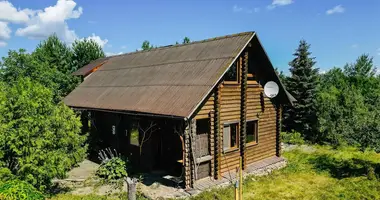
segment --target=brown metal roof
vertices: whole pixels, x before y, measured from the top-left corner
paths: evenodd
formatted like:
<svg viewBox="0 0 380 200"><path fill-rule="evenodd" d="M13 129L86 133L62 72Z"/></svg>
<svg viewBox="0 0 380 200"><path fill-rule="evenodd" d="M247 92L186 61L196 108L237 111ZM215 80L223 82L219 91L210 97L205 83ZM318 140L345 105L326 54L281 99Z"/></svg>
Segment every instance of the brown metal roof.
<svg viewBox="0 0 380 200"><path fill-rule="evenodd" d="M72 73L72 75L80 75L85 76L91 73L92 70L101 65L105 63L109 58L100 58L91 62L85 66Z"/></svg>
<svg viewBox="0 0 380 200"><path fill-rule="evenodd" d="M64 99L65 104L71 107L126 111L130 111L182 117L187 117L191 114L206 95L210 92L213 87L233 61L244 48L253 36L254 32L242 33L195 42L188 44L157 48L147 51L143 51L120 55L106 58L106 62L96 71L91 74L73 91ZM105 60L101 61L97 60L74 73L78 74L86 74Z"/></svg>

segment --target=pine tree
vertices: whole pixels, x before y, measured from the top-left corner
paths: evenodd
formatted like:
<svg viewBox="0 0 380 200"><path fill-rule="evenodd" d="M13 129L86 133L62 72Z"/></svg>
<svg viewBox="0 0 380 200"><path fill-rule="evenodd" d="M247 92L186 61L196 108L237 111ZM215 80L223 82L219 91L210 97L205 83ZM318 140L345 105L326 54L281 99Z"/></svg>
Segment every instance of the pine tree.
<svg viewBox="0 0 380 200"><path fill-rule="evenodd" d="M291 76L287 78L286 85L289 92L294 96L297 101L293 107L289 106L284 107L284 111L283 122L285 130L288 131L294 130L300 132L307 140L315 141L317 136L317 119L315 102L316 98L316 92L318 84L318 69L314 67L315 63L315 58L311 56L311 52L309 52L310 45L305 40L301 40L297 50L294 54L295 58L289 63L290 67Z"/></svg>

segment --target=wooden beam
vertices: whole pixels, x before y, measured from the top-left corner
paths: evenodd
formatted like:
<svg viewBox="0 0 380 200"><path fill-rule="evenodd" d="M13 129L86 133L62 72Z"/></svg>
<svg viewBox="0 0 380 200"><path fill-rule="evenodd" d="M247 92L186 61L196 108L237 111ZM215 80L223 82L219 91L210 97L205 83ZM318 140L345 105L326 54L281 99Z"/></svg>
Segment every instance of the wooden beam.
<svg viewBox="0 0 380 200"><path fill-rule="evenodd" d="M276 105L276 156L280 157L281 155L281 141L280 137L281 129L281 115L282 107L280 105Z"/></svg>
<svg viewBox="0 0 380 200"><path fill-rule="evenodd" d="M221 89L221 85L223 84L219 84L219 85L216 89L214 99L214 147L214 153L215 151L214 160L214 178L216 179L220 179L221 177L220 169L221 159L221 149L220 145L221 141L220 124L220 107Z"/></svg>
<svg viewBox="0 0 380 200"><path fill-rule="evenodd" d="M241 72L242 70L241 77L241 101L240 106L241 104L240 121L241 119L240 126L240 155L242 159L242 167L244 170L246 161L245 160L245 151L246 133L247 129L246 125L247 107L247 84L248 64L248 51L245 51L240 61L241 63Z"/></svg>
<svg viewBox="0 0 380 200"><path fill-rule="evenodd" d="M185 148L184 151L184 163L185 177L184 175L185 183L185 188L187 188L187 189L192 187L191 180L191 168L190 157L191 159L190 152L190 125L187 121L186 123L185 121L186 125L184 133Z"/></svg>

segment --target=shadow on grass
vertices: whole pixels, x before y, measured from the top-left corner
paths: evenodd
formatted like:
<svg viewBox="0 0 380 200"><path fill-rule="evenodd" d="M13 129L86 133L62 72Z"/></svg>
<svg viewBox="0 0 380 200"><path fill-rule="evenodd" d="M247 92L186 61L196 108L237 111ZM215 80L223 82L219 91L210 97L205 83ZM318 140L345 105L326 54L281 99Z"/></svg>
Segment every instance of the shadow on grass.
<svg viewBox="0 0 380 200"><path fill-rule="evenodd" d="M332 155L328 154L320 154L322 155L317 155L309 159L309 162L319 171L328 171L332 177L340 179L345 178L351 177L366 176L370 179L373 179L380 175L380 164L370 161L357 158L337 158Z"/></svg>
<svg viewBox="0 0 380 200"><path fill-rule="evenodd" d="M47 190L46 193L47 194L50 196L58 195L59 194L63 194L71 191L71 188L55 183L52 187Z"/></svg>

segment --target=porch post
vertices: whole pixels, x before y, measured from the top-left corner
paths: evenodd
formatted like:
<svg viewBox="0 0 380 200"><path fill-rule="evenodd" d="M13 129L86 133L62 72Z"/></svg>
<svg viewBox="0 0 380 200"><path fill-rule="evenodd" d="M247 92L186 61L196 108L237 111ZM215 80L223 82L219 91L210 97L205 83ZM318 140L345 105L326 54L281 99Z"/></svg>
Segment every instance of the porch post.
<svg viewBox="0 0 380 200"><path fill-rule="evenodd" d="M209 142L209 151L212 158L211 161L211 166L210 175L215 178L214 173L215 175L215 158L214 160L215 154L215 146L214 142L215 142L214 124L214 110L211 110L209 114L210 123L209 125L210 129Z"/></svg>
<svg viewBox="0 0 380 200"><path fill-rule="evenodd" d="M190 122L190 129L191 127L190 134L190 154L191 152L190 159L191 177L191 185L193 186L194 183L197 178L198 174L197 169L197 162L196 164L197 155L196 142L196 121L195 119L191 119Z"/></svg>
<svg viewBox="0 0 380 200"><path fill-rule="evenodd" d="M247 83L248 63L248 52L246 51L242 57L240 61L241 65L241 72L242 70L241 77L241 109L240 116L241 120L240 127L240 155L242 159L242 169L246 168L245 167L245 154L246 134L246 123L247 103Z"/></svg>
<svg viewBox="0 0 380 200"><path fill-rule="evenodd" d="M184 175L185 181L185 188L187 189L192 187L191 178L191 164L190 160L191 156L190 149L190 124L189 122L185 122L184 140L185 145L184 152L184 165L185 177Z"/></svg>
<svg viewBox="0 0 380 200"><path fill-rule="evenodd" d="M220 93L221 88L221 84L218 85L216 89L214 96L214 178L217 179L221 178L220 170L220 166L221 160L220 162L221 152L221 146L220 148L221 142L221 136L220 113L220 103L221 91Z"/></svg>

